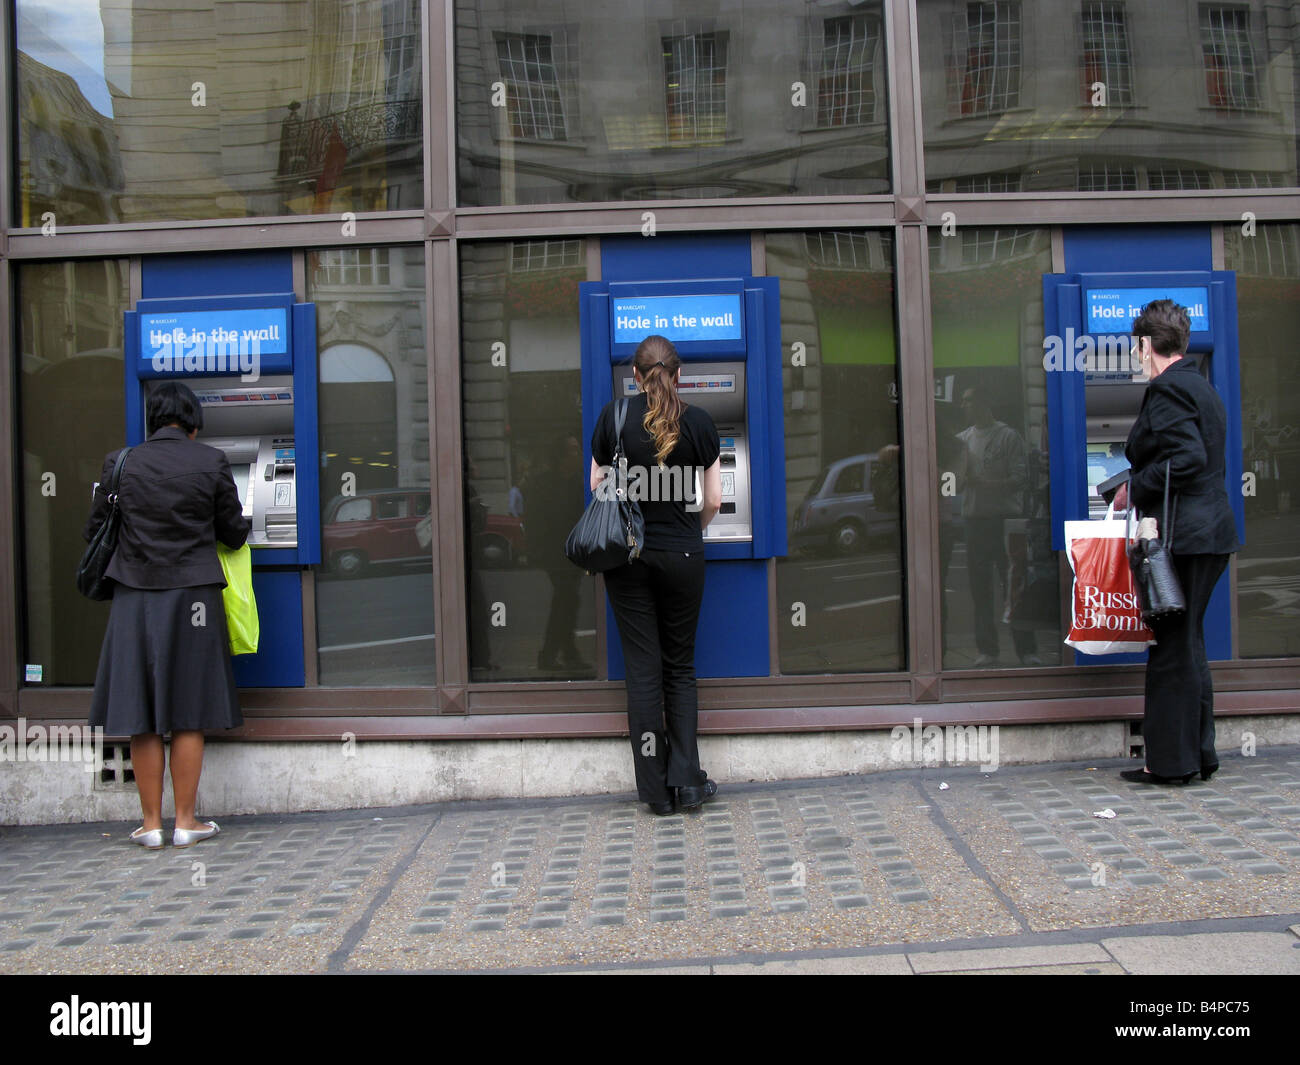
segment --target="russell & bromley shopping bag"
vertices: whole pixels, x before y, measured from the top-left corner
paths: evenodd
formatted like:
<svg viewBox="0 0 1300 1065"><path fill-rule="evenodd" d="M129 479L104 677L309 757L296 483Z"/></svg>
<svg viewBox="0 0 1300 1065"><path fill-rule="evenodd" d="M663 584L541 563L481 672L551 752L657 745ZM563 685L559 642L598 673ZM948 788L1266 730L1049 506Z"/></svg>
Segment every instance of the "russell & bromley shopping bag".
<svg viewBox="0 0 1300 1065"><path fill-rule="evenodd" d="M260 635L260 624L252 585L251 550L247 544L234 551L218 541L217 550L226 581L223 596L232 656L257 653Z"/></svg>
<svg viewBox="0 0 1300 1065"><path fill-rule="evenodd" d="M1141 610L1126 551L1128 543L1125 521L1112 519L1109 511L1106 521L1065 521L1064 529L1068 558L1074 574L1070 632L1064 643L1083 653L1093 655L1141 652L1157 641L1142 619Z"/></svg>

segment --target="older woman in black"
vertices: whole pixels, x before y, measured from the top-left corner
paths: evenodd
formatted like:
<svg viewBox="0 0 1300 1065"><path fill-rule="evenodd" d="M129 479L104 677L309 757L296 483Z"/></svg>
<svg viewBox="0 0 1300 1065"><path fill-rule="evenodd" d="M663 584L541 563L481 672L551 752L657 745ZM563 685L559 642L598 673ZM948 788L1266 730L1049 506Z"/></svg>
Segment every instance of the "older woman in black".
<svg viewBox="0 0 1300 1065"><path fill-rule="evenodd" d="M631 399L622 435L631 485L635 476L657 477L660 487L677 485L677 491L659 491L640 501L645 521L645 543L639 559L605 573L605 584L616 619L625 656L629 723L638 795L658 815L672 814L675 800L680 807L693 810L715 794L718 786L700 769L697 742L697 700L694 649L705 578L703 531L721 506L720 446L717 431L707 411L684 404L677 392L681 361L671 341L653 334L640 343L634 357L634 377L640 392ZM592 438L591 488L595 492L615 451L613 401L600 414Z"/></svg>
<svg viewBox="0 0 1300 1065"><path fill-rule="evenodd" d="M1145 769L1122 772L1124 779L1149 783L1186 783L1198 773L1207 781L1219 765L1215 747L1212 681L1204 646L1203 619L1212 591L1239 543L1225 484L1226 411L1214 388L1184 356L1191 328L1186 310L1168 299L1150 302L1133 325L1145 374L1150 382L1125 448L1132 470L1130 488L1116 495L1117 510L1131 503L1144 515L1161 515L1168 462L1173 536L1169 548L1186 600L1186 614L1152 623L1156 644L1150 648L1146 671L1143 731L1146 753Z"/></svg>
<svg viewBox="0 0 1300 1065"><path fill-rule="evenodd" d="M108 627L102 647L89 721L112 735L130 735L133 768L142 807L143 825L130 838L151 850L163 846L164 733L171 733L171 771L175 803L174 846L187 846L218 833L216 822L197 822L194 813L204 748L204 729L233 728L243 723L231 663L222 591L225 581L216 549L217 538L232 549L243 545L250 530L225 453L194 440L203 420L198 399L186 385L169 380L153 388L147 405L148 439L130 451L122 468L118 497L121 520L119 544L106 573L116 582ZM109 508L104 490L118 453L108 454L84 534L89 541Z"/></svg>

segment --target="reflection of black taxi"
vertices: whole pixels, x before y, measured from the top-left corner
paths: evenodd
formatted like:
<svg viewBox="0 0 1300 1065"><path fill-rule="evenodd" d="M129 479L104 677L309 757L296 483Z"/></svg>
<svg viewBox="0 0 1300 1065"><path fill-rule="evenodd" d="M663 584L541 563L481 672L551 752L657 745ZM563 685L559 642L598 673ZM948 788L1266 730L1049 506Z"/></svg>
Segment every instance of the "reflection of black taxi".
<svg viewBox="0 0 1300 1065"><path fill-rule="evenodd" d="M900 527L896 499L877 501L872 486L880 482L879 453L871 453L845 457L829 464L815 479L794 514L791 533L791 548L820 548L843 554L852 554L864 549L870 540L896 537Z"/></svg>

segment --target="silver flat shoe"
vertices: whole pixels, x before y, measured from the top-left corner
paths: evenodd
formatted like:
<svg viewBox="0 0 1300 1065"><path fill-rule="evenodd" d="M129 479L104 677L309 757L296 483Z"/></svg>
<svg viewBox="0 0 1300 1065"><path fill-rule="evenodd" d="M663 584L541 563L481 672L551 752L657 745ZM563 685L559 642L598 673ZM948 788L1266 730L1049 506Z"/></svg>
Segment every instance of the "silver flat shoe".
<svg viewBox="0 0 1300 1065"><path fill-rule="evenodd" d="M200 841L215 835L219 832L219 827L215 821L204 822L208 827L204 829L186 830L188 829L175 828L173 834L173 846L178 848L191 846Z"/></svg>
<svg viewBox="0 0 1300 1065"><path fill-rule="evenodd" d="M142 826L131 833L130 839L137 844L148 849L161 849L164 844L162 827L146 831Z"/></svg>

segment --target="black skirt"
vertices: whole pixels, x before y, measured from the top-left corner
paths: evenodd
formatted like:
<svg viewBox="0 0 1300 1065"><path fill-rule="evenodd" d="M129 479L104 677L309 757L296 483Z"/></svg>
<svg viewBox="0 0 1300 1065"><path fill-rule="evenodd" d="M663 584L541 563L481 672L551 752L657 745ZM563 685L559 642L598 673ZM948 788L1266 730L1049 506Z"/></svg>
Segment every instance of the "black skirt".
<svg viewBox="0 0 1300 1065"><path fill-rule="evenodd" d="M165 734L174 730L229 729L243 724L232 667L221 585L157 590L136 589L117 584L98 667L89 720L91 726L103 726L107 735Z"/></svg>

